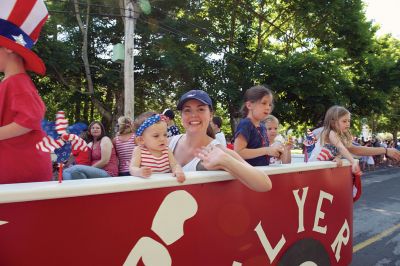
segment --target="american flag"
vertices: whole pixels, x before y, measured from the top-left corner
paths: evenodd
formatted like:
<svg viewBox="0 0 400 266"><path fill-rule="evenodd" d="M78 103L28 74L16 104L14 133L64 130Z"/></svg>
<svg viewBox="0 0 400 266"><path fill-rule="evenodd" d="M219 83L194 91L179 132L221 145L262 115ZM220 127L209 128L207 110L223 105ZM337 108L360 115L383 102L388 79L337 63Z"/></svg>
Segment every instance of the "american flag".
<svg viewBox="0 0 400 266"><path fill-rule="evenodd" d="M330 149L323 147L317 157L317 160L322 161L329 161L334 159L334 157L335 157Z"/></svg>

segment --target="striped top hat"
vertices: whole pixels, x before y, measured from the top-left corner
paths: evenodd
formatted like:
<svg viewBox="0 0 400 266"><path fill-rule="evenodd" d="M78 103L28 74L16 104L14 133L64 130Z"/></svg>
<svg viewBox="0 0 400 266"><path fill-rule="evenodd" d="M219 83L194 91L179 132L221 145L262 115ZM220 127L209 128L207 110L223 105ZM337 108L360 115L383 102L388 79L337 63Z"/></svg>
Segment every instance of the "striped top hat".
<svg viewBox="0 0 400 266"><path fill-rule="evenodd" d="M20 55L24 59L25 69L44 75L46 70L45 66L42 60L33 52L31 50L33 46L37 41L42 27L48 18L48 12L43 0L0 0L0 47L5 47Z"/></svg>

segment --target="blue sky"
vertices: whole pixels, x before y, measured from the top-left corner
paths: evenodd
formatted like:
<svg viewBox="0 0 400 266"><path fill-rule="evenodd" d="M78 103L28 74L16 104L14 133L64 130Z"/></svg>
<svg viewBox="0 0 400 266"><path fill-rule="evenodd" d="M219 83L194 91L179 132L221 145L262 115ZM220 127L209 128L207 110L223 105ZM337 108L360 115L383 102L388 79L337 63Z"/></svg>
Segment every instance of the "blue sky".
<svg viewBox="0 0 400 266"><path fill-rule="evenodd" d="M367 6L366 7L366 15L369 20L373 20L374 24L379 24L382 28L376 33L379 35L390 33L399 40L400 38L400 0L364 0L364 2Z"/></svg>

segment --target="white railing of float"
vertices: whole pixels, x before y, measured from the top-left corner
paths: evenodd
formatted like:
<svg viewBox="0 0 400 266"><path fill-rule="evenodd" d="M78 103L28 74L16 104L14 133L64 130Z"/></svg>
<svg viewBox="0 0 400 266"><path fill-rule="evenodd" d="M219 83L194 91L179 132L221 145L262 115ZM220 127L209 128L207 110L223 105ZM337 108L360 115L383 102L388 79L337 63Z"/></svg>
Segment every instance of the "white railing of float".
<svg viewBox="0 0 400 266"><path fill-rule="evenodd" d="M31 201L40 200L93 195L151 189L165 187L173 187L222 181L233 180L234 178L224 171L200 171L198 172L186 172L186 180L183 184L177 183L176 178L168 174L154 174L149 178L142 178L129 176L119 177L90 179L72 180L68 180L61 183L57 181L28 183L8 184L0 185L0 203L5 203ZM337 163L329 162L309 162L307 163L298 163L275 165L260 167L259 168L269 175L310 171L321 169L335 168ZM348 162L344 161L343 166L350 166Z"/></svg>

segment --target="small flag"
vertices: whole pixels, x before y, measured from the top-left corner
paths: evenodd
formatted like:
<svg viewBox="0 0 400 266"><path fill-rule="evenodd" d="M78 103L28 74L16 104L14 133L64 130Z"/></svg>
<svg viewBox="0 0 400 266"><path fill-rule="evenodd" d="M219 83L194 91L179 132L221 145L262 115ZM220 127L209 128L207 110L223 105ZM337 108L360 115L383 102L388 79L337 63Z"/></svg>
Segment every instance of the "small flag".
<svg viewBox="0 0 400 266"><path fill-rule="evenodd" d="M322 161L330 161L334 159L334 157L335 157L330 149L323 147L317 157L317 160Z"/></svg>

